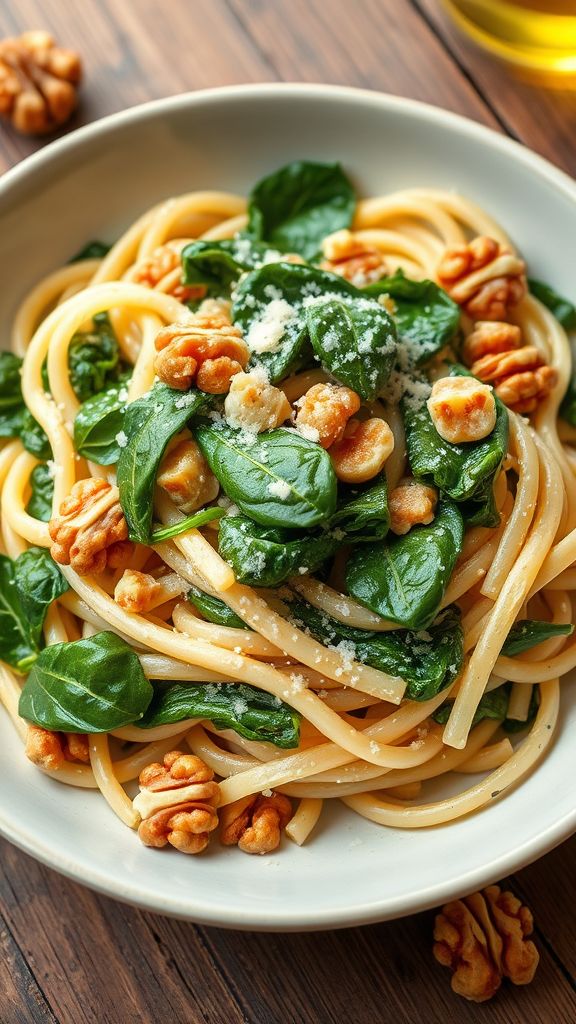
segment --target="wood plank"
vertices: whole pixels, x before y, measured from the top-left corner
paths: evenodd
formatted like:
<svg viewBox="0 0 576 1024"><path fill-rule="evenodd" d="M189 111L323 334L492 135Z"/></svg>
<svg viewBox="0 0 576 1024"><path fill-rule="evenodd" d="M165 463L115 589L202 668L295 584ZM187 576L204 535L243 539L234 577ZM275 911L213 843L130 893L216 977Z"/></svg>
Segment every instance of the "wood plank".
<svg viewBox="0 0 576 1024"><path fill-rule="evenodd" d="M36 977L41 979L43 994L55 1017L39 1015L37 993L31 985L28 993L23 962L15 972L9 957L0 961L0 990L9 1001L11 985L17 988L20 1000L25 1000L28 1015L21 1018L23 1024L56 1020L62 1024L117 1024L129 1021L169 1021L187 1024L240 1024L245 1019L194 925L172 931L172 923L96 895L41 866L5 842L1 840L0 902L9 928ZM20 1019L0 1013L2 1024L20 1024Z"/></svg>
<svg viewBox="0 0 576 1024"><path fill-rule="evenodd" d="M0 917L0 1020L6 1024L54 1024L56 1018L52 1013L38 985L12 935L9 930L3 917Z"/></svg>
<svg viewBox="0 0 576 1024"><path fill-rule="evenodd" d="M18 5L3 0L0 4L0 37L16 34L31 28L44 28L52 32L59 42L78 51L84 60L85 77L79 110L68 125L49 140L20 137L2 122L0 130L0 172L48 141L105 115L148 100L193 89L244 82L272 80L276 74L244 31L239 31L238 22L224 0L194 0L193 9L179 0L164 0L161 9L151 0L116 4L111 0L84 0L80 3L64 4L59 0L19 0Z"/></svg>
<svg viewBox="0 0 576 1024"><path fill-rule="evenodd" d="M496 116L511 134L571 174L576 174L576 150L574 144L576 125L576 91L559 88L546 88L522 78L520 73L494 59L466 39L446 16L437 0L413 0L435 28L455 58L470 77Z"/></svg>
<svg viewBox="0 0 576 1024"><path fill-rule="evenodd" d="M576 920L572 911L576 904L576 880L574 869L576 854L576 836L514 877L513 884L518 895L525 900L532 910L539 930L545 942L550 946L569 973L576 979Z"/></svg>
<svg viewBox="0 0 576 1024"><path fill-rule="evenodd" d="M404 95L442 106L496 127L498 122L473 86L461 73L434 34L408 0L383 3L378 0L330 0L326 2L303 0L228 0L230 6L267 60L284 80L338 83L386 91L396 95Z"/></svg>
<svg viewBox="0 0 576 1024"><path fill-rule="evenodd" d="M320 1020L325 1024L339 1024L346 1019L358 1024L372 1024L376 1020L393 1021L397 1024L411 1024L420 1019L429 1024L443 1024L451 1018L461 1024L524 1024L528 1021L576 1020L576 994L546 947L540 942L541 962L535 983L522 989L505 983L494 1000L481 1006L466 1002L450 990L450 972L436 964L432 956L433 914L424 914L399 921L349 931L299 935L247 935L207 929L206 938L227 977L232 980L248 1018L256 1022L287 1020L299 1024Z"/></svg>

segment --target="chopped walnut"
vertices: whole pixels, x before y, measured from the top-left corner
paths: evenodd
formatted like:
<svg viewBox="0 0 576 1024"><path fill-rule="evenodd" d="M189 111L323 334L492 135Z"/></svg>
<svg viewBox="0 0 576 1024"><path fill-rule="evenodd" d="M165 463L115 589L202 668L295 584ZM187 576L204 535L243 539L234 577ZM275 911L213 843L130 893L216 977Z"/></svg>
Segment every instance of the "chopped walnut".
<svg viewBox="0 0 576 1024"><path fill-rule="evenodd" d="M128 612L139 613L147 612L174 598L186 593L190 588L190 584L175 573L169 573L156 579L153 575L134 570L126 569L116 585L114 593L114 599L118 605Z"/></svg>
<svg viewBox="0 0 576 1024"><path fill-rule="evenodd" d="M474 330L466 337L462 350L462 356L467 366L470 366L480 359L487 355L511 351L520 347L522 343L522 337L520 328L514 324L498 321L480 321L474 324Z"/></svg>
<svg viewBox="0 0 576 1024"><path fill-rule="evenodd" d="M157 483L184 513L190 514L216 498L219 492L219 484L209 467L196 442L191 437L179 441L163 458L157 478Z"/></svg>
<svg viewBox="0 0 576 1024"><path fill-rule="evenodd" d="M326 237L321 245L324 259L320 265L321 269L340 275L358 287L361 287L379 280L388 273L387 263L379 249L369 245L348 229L342 229Z"/></svg>
<svg viewBox="0 0 576 1024"><path fill-rule="evenodd" d="M203 298L207 290L205 285L185 285L182 279L181 253L184 246L188 243L188 239L172 239L154 250L151 255L137 263L131 273L132 280L147 287L157 289L173 296L183 303Z"/></svg>
<svg viewBox="0 0 576 1024"><path fill-rule="evenodd" d="M297 430L310 439L318 442L325 450L342 439L349 419L360 409L361 401L357 393L347 387L326 383L319 383L312 386L296 403L297 409L295 423Z"/></svg>
<svg viewBox="0 0 576 1024"><path fill-rule="evenodd" d="M224 403L224 414L228 423L233 427L251 432L260 432L278 427L291 416L292 409L283 392L269 383L266 372L261 368L256 368L247 373L243 372L238 374L232 379L229 392Z"/></svg>
<svg viewBox="0 0 576 1024"><path fill-rule="evenodd" d="M472 363L471 372L480 380L494 385L496 395L510 408L519 413L529 413L534 411L542 400L552 391L557 382L557 371L548 365L535 346L524 346L519 348L487 354Z"/></svg>
<svg viewBox="0 0 576 1024"><path fill-rule="evenodd" d="M405 535L415 525L428 525L433 521L438 495L436 489L413 478L403 478L391 492L388 501L390 517L390 528L396 535Z"/></svg>
<svg viewBox="0 0 576 1024"><path fill-rule="evenodd" d="M60 769L67 762L74 762L89 763L89 754L87 738L85 734L68 733L51 731L35 725L29 725L26 739L25 754L36 765L46 771L54 771Z"/></svg>
<svg viewBox="0 0 576 1024"><path fill-rule="evenodd" d="M222 305L215 302L205 302L189 320L164 327L155 338L155 346L158 353L155 363L155 370L160 379L173 388L187 391L194 383L207 393L222 394L228 391L233 375L242 371L249 360L249 351L243 340L241 330L231 323Z"/></svg>
<svg viewBox="0 0 576 1024"><path fill-rule="evenodd" d="M100 478L88 478L75 483L70 494L61 504L58 516L53 517L49 523L49 533L53 542L50 549L53 559L61 564L69 564L79 575L98 574L109 568L122 568L133 552L133 545L128 539L128 527L120 504L118 488Z"/></svg>
<svg viewBox="0 0 576 1024"><path fill-rule="evenodd" d="M292 816L292 809L290 801L286 796L273 792L270 796L253 795L225 806L221 812L221 823L220 840L225 845L237 845L244 852L251 854L264 854L274 851L279 845L282 832Z"/></svg>
<svg viewBox="0 0 576 1024"><path fill-rule="evenodd" d="M388 424L380 418L373 418L365 421L350 420L345 430L343 438L332 446L329 452L336 475L342 482L358 484L370 480L380 472L394 448L394 436Z"/></svg>
<svg viewBox="0 0 576 1024"><path fill-rule="evenodd" d="M20 133L33 135L51 132L66 122L76 108L82 69L80 58L74 51L57 46L53 37L47 32L38 30L26 32L18 37L5 39L0 42L0 113L9 119L15 129Z"/></svg>
<svg viewBox="0 0 576 1024"><path fill-rule="evenodd" d="M511 308L519 303L526 293L527 287L524 262L496 241L486 236L478 236L469 243L447 249L437 269L437 280L453 300L462 306L466 313L476 320L505 320Z"/></svg>
<svg viewBox="0 0 576 1024"><path fill-rule="evenodd" d="M183 853L196 854L205 849L210 840L210 834L218 825L217 807L219 802L219 785L213 781L214 774L200 758L172 750L164 756L163 763L151 763L141 773L139 779L140 793L133 801L134 809L143 817L137 833L144 845L160 848L170 844Z"/></svg>
<svg viewBox="0 0 576 1024"><path fill-rule="evenodd" d="M525 938L533 932L532 913L511 892L502 892L498 886L490 886L480 892L447 904L435 920L433 953L438 962L453 969L452 990L473 1002L482 1002L491 998L499 988L503 977L507 977L516 985L528 984L533 978L540 958L532 940Z"/></svg>
<svg viewBox="0 0 576 1024"><path fill-rule="evenodd" d="M443 439L454 444L476 441L486 437L494 428L496 420L496 406L491 388L472 377L460 376L440 378L434 383L430 397L427 401L427 406L435 428Z"/></svg>

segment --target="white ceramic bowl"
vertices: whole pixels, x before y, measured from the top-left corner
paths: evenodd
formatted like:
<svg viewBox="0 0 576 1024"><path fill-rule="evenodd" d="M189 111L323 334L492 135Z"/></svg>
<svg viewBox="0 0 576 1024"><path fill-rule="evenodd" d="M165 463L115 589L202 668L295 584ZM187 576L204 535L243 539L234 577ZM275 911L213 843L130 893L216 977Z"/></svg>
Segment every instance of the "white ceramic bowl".
<svg viewBox="0 0 576 1024"><path fill-rule="evenodd" d="M517 144L458 116L414 102L340 87L264 85L227 88L166 99L108 117L43 149L0 179L0 323L6 336L13 311L28 287L94 237L111 240L141 212L161 198L198 188L226 189L245 193L260 176L295 158L342 160L364 196L419 185L457 189L485 206L507 228L529 261L531 272L574 298L573 266L576 231L576 186L561 172ZM336 806L326 813L312 841L301 850L286 841L278 854L260 859L217 847L197 859L145 849L93 792L67 788L49 780L27 762L10 723L0 714L0 829L8 839L55 869L98 890L149 909L221 926L277 930L325 928L370 922L418 911L486 884L531 861L563 840L576 828L576 763L574 686L563 686L562 714L558 736L547 757L527 781L482 812L441 828L413 831L382 829ZM450 791L444 783L436 793Z"/></svg>

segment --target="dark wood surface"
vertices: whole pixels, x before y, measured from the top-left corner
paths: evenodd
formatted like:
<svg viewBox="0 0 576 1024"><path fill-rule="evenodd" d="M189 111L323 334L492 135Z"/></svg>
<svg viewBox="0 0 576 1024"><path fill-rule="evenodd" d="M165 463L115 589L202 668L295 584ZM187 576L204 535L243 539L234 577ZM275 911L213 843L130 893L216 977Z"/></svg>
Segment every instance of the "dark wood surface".
<svg viewBox="0 0 576 1024"><path fill-rule="evenodd" d="M315 935L251 935L201 928L128 908L63 879L2 841L0 845L0 1021L4 1024L123 1024L129 1022L290 1024L294 1022L432 1024L446 1021L521 1024L576 1021L576 945L574 860L575 839L505 882L534 909L541 963L535 982L524 990L504 987L492 1003L476 1008L451 994L448 972L435 965L431 953L432 913L367 928ZM82 53L87 67L82 105L71 127L145 100L192 89L223 84L279 80L333 82L373 88L424 100L462 113L525 142L571 173L576 173L576 92L550 91L522 82L464 43L441 16L438 0L167 0L77 0L0 0L0 35L42 26ZM38 147L4 129L0 134L0 171Z"/></svg>

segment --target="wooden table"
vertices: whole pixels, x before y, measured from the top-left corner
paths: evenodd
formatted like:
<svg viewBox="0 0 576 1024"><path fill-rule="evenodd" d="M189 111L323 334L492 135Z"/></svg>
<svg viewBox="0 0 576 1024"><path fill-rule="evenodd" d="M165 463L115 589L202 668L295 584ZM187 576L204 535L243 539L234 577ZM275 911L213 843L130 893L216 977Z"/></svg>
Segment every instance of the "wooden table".
<svg viewBox="0 0 576 1024"><path fill-rule="evenodd" d="M450 993L449 974L434 963L431 953L432 913L369 928L313 935L256 935L206 929L144 913L98 896L44 868L4 842L0 872L0 1019L3 1024L124 1024L131 1021L220 1024L286 1022L444 1024L448 1014L459 1022L575 1022L576 1016L575 840L505 882L534 909L541 963L536 982L524 990L504 986L495 1001L482 1007L471 1006ZM87 73L81 108L72 127L145 100L192 89L233 83L281 80L345 83L413 97L454 110L520 139L568 171L576 174L576 92L545 91L518 81L464 44L441 19L437 0L158 0L0 0L0 29L3 36L42 26L84 55ZM38 147L3 130L0 140L0 169L5 169Z"/></svg>

